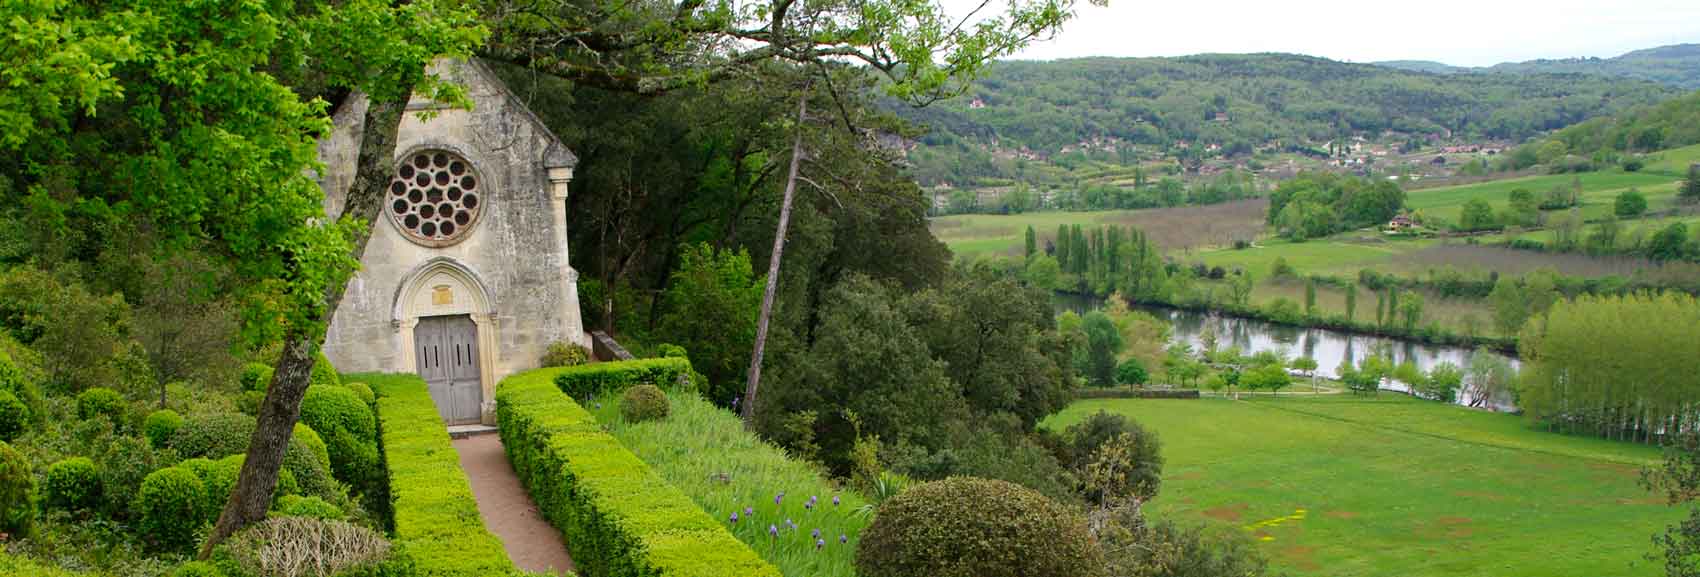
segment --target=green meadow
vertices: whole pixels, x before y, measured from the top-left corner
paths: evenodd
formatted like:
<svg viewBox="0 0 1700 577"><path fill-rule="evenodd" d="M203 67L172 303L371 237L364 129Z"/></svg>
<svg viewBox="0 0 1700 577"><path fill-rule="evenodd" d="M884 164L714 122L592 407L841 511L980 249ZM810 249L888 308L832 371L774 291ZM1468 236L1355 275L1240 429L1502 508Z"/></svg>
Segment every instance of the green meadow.
<svg viewBox="0 0 1700 577"><path fill-rule="evenodd" d="M1578 179L1584 191L1581 196L1582 212L1586 218L1599 218L1611 213L1613 202L1618 194L1631 188L1637 188L1647 197L1650 211L1668 209L1674 202L1679 177L1654 171L1630 172L1611 171L1590 173L1535 176L1498 180L1474 184L1415 190L1407 193L1407 207L1428 216L1436 216L1456 223L1465 202L1478 198L1488 201L1496 212L1506 209L1510 192L1517 189L1526 189L1539 197L1555 187L1569 188Z"/></svg>
<svg viewBox="0 0 1700 577"><path fill-rule="evenodd" d="M1374 398L1335 395L1186 400L1090 400L1078 402L1044 424L1057 430L1101 410L1127 415L1160 435L1165 461L1161 494L1147 507L1157 517L1238 527L1256 539L1277 572L1300 576L1454 576L1657 575L1661 567L1643 558L1653 548L1649 536L1682 515L1637 485L1639 470L1660 458L1655 448L1531 430L1522 419L1387 394Z"/></svg>

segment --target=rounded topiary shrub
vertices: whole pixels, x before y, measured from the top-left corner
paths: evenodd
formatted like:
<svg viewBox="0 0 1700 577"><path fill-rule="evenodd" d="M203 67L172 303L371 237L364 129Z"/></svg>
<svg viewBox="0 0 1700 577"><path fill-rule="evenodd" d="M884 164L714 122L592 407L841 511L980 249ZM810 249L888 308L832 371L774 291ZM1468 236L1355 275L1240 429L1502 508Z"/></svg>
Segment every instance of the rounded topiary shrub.
<svg viewBox="0 0 1700 577"><path fill-rule="evenodd" d="M115 425L121 426L124 421L124 416L126 409L126 402L122 395L111 389L100 387L96 387L85 390L77 396L77 407L79 419L90 419L101 415L107 418Z"/></svg>
<svg viewBox="0 0 1700 577"><path fill-rule="evenodd" d="M289 495L279 499L275 508L276 513L287 516L307 517L330 520L342 520L347 515L339 508L318 497L308 496Z"/></svg>
<svg viewBox="0 0 1700 577"><path fill-rule="evenodd" d="M360 440L371 441L375 438L375 424L372 409L354 392L344 387L315 385L308 388L301 403L300 420L322 436L328 436L337 429L346 430Z"/></svg>
<svg viewBox="0 0 1700 577"><path fill-rule="evenodd" d="M194 545L197 531L204 521L202 511L206 496L204 484L195 473L184 467L169 467L151 473L144 480L136 497L135 509L140 515L138 529L156 548L171 551L186 551Z"/></svg>
<svg viewBox="0 0 1700 577"><path fill-rule="evenodd" d="M35 481L28 460L18 451L5 442L0 441L0 532L16 535L28 534L34 515L34 507L32 502Z"/></svg>
<svg viewBox="0 0 1700 577"><path fill-rule="evenodd" d="M296 427L283 459L283 470L291 474L299 485L299 494L320 497L329 500L345 498L341 493L341 487L334 482L331 472L329 456L326 444L317 433L305 425L297 423Z"/></svg>
<svg viewBox="0 0 1700 577"><path fill-rule="evenodd" d="M243 391L264 393L268 389L275 370L270 366L260 363L247 363L243 368L239 377L239 383Z"/></svg>
<svg viewBox="0 0 1700 577"><path fill-rule="evenodd" d="M629 422L640 422L665 418L670 413L670 403L663 391L654 385L645 384L633 386L627 390L622 400L621 409L622 416Z"/></svg>
<svg viewBox="0 0 1700 577"><path fill-rule="evenodd" d="M237 410L243 414L257 417L267 393L262 391L244 391L236 398Z"/></svg>
<svg viewBox="0 0 1700 577"><path fill-rule="evenodd" d="M1082 517L1033 490L1003 481L960 477L918 485L881 504L872 523L862 532L854 563L859 574L886 577L1093 577L1103 574L1102 556Z"/></svg>
<svg viewBox="0 0 1700 577"><path fill-rule="evenodd" d="M205 561L192 561L179 566L171 572L171 577L224 577L224 573L213 563Z"/></svg>
<svg viewBox="0 0 1700 577"><path fill-rule="evenodd" d="M369 405L375 404L375 394L368 384L361 382L350 382L342 385L342 387L354 392L362 401Z"/></svg>
<svg viewBox="0 0 1700 577"><path fill-rule="evenodd" d="M28 429L30 413L28 406L10 390L0 390L0 441L10 441L15 439Z"/></svg>
<svg viewBox="0 0 1700 577"><path fill-rule="evenodd" d="M315 386L337 386L341 384L339 377L334 366L322 352L316 353L316 359L310 373L309 384Z"/></svg>
<svg viewBox="0 0 1700 577"><path fill-rule="evenodd" d="M171 438L169 445L183 458L203 457L218 458L228 455L245 452L257 425L254 417L238 413L213 413L189 416Z"/></svg>
<svg viewBox="0 0 1700 577"><path fill-rule="evenodd" d="M149 414L145 419L143 425L144 434L154 448L162 448L168 445L172 437L183 424L183 418L173 411L168 409L160 409Z"/></svg>
<svg viewBox="0 0 1700 577"><path fill-rule="evenodd" d="M93 461L86 457L73 457L56 462L48 468L44 482L44 488L47 504L52 507L70 511L94 508L98 505L102 492L102 486L99 473Z"/></svg>
<svg viewBox="0 0 1700 577"><path fill-rule="evenodd" d="M540 360L540 366L545 367L557 367L574 366L584 364L590 359L590 353L585 348L576 344L562 341L557 341L549 344Z"/></svg>

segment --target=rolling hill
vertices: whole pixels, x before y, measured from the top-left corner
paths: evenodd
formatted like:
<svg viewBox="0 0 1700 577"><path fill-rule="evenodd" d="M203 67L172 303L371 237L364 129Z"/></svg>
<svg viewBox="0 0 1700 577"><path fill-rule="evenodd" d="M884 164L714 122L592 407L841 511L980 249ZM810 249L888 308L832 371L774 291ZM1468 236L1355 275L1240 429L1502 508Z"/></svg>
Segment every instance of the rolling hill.
<svg viewBox="0 0 1700 577"><path fill-rule="evenodd" d="M1700 89L1700 44L1679 44L1634 51L1612 58L1541 59L1523 62L1504 63L1488 67L1459 67L1431 61L1390 61L1373 63L1380 66L1409 71L1437 74L1497 73L1518 74L1587 74L1608 77L1644 80L1686 89Z"/></svg>

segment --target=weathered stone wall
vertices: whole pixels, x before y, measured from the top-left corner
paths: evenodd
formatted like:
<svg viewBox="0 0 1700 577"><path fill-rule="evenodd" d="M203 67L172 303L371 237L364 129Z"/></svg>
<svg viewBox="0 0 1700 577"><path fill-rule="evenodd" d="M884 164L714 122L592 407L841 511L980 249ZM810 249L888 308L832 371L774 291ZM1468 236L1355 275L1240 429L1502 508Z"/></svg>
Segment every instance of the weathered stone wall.
<svg viewBox="0 0 1700 577"><path fill-rule="evenodd" d="M480 331L493 327L495 350L480 356L493 360L494 379L536 366L547 343L560 340L585 342L574 291L564 290L560 275L566 261L565 244L555 229L550 183L546 166L575 163L553 135L480 63L442 61L435 71L465 85L476 106L471 111L446 108L416 97L399 129L398 158L407 158L415 151L434 149L450 150L469 160L482 180L483 202L479 219L462 240L448 247L431 248L411 242L385 213L379 217L363 258L363 268L349 286L326 339L325 353L340 370L412 372L410 349L412 317L433 314L416 303L401 300L405 286L428 261L447 262L468 273L476 287L465 288L485 291L489 316L481 320ZM361 101L344 106L335 116L335 132L320 143L320 156L327 166L320 183L326 188L326 213L339 214L354 173L365 102ZM434 109L436 116L422 121L415 112Z"/></svg>

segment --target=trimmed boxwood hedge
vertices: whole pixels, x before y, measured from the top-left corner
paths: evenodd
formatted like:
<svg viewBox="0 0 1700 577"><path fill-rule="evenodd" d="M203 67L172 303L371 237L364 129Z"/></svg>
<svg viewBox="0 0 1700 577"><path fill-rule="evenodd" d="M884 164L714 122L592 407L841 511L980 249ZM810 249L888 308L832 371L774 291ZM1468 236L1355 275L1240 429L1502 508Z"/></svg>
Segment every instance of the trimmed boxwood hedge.
<svg viewBox="0 0 1700 577"><path fill-rule="evenodd" d="M688 378L693 374L689 360L682 358L653 358L607 363L598 363L559 368L549 371L555 386L574 399L584 400L592 395L620 394L633 385L650 384L670 388L682 375Z"/></svg>
<svg viewBox="0 0 1700 577"><path fill-rule="evenodd" d="M468 481L424 381L411 374L362 374L345 376L369 383L377 397L379 439L387 470L394 520L393 543L409 555L421 577L480 577L518 574L498 539L485 528Z"/></svg>
<svg viewBox="0 0 1700 577"><path fill-rule="evenodd" d="M508 458L544 516L564 533L577 570L588 577L687 577L708 576L781 577L781 573L733 536L678 489L668 484L617 440L603 431L595 418L556 387L563 373L573 383L586 366L536 370L511 376L499 383L496 394L498 420ZM649 376L662 369L677 375L680 359L659 359L670 363L661 369L649 360L591 365L601 382L647 382L623 371Z"/></svg>

